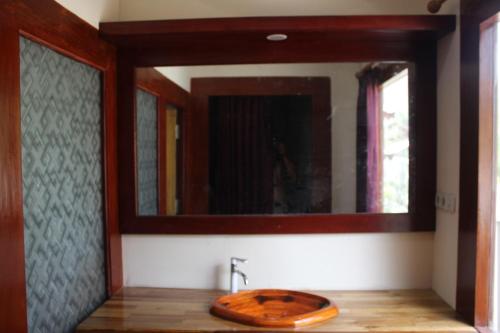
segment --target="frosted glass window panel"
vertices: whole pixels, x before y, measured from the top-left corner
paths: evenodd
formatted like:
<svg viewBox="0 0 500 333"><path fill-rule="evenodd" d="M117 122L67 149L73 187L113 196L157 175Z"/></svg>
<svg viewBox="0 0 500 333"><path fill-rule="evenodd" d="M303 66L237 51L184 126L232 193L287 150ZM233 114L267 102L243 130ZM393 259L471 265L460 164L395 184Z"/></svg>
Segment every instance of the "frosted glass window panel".
<svg viewBox="0 0 500 333"><path fill-rule="evenodd" d="M105 255L104 242L101 119L101 77L99 71L68 58L27 39L20 39L22 161L25 255L29 333L73 332L77 324L103 303L106 297Z"/></svg>

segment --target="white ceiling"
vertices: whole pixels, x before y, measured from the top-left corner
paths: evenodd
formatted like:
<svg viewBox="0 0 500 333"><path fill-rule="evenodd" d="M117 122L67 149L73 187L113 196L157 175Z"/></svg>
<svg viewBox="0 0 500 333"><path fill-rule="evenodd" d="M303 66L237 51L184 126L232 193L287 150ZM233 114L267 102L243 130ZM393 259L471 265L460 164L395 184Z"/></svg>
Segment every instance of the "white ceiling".
<svg viewBox="0 0 500 333"><path fill-rule="evenodd" d="M120 0L119 20L141 20L216 17L263 16L288 16L311 15L379 15L386 14L390 15L403 14L428 14L426 7L428 0ZM442 8L441 14L454 14L458 6L459 0L449 0Z"/></svg>

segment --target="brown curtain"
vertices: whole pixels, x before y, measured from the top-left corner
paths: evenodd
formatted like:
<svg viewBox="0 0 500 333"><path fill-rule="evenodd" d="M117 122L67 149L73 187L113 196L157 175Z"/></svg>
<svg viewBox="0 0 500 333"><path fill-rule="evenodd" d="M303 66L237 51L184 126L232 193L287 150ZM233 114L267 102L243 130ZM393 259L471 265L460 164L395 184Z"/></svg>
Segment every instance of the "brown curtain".
<svg viewBox="0 0 500 333"><path fill-rule="evenodd" d="M265 97L247 96L225 96L210 98L210 187L210 214L263 214L272 213L273 205L273 168L272 141L269 114L267 110Z"/></svg>
<svg viewBox="0 0 500 333"><path fill-rule="evenodd" d="M383 164L382 157L382 135L381 131L382 121L380 94L381 73L379 69L375 68L369 68L358 74L359 85L359 89L357 111L357 212L365 212L374 213L381 212L382 208L382 168Z"/></svg>

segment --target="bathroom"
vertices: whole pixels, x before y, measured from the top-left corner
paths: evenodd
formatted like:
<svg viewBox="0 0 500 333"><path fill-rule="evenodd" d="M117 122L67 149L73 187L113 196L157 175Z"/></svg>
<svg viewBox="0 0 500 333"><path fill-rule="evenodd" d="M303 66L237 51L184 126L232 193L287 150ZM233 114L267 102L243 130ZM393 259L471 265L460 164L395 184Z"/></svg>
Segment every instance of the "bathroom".
<svg viewBox="0 0 500 333"><path fill-rule="evenodd" d="M498 328L495 228L496 96L498 64L498 28L500 5L497 1L357 0L268 1L139 0L11 0L0 3L0 40L4 50L0 58L0 247L4 263L0 280L0 332L198 332L267 330L209 313L214 299L237 290L282 290L326 298L336 313L322 324L309 327L320 332L387 331L496 332ZM227 109L239 103L249 111L230 125ZM366 83L374 72L380 76L373 104ZM371 121L377 123L383 143L370 141ZM398 104L396 115L386 110L384 101ZM372 110L384 109L380 119L371 119ZM384 185L372 187L373 176ZM395 126L401 131L389 137ZM404 120L394 126L394 117ZM132 309L143 301L144 308ZM150 119L140 118L149 111ZM140 125L150 120L149 128Z"/></svg>

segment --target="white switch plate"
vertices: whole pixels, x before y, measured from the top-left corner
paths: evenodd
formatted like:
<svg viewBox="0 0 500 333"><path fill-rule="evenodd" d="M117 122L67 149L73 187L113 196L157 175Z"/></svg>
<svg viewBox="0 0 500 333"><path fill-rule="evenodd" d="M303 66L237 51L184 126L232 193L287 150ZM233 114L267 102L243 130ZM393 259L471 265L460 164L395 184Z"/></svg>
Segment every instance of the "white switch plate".
<svg viewBox="0 0 500 333"><path fill-rule="evenodd" d="M456 195L451 193L449 193L437 192L436 195L435 200L435 204L436 208L437 208L450 213L454 213L456 209Z"/></svg>

